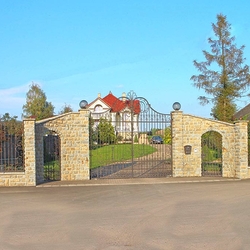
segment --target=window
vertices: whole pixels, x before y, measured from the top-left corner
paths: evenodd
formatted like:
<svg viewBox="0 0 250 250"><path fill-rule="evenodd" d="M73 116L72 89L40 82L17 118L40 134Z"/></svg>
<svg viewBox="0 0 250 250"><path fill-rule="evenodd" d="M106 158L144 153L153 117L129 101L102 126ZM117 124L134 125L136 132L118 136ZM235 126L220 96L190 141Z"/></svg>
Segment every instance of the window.
<svg viewBox="0 0 250 250"><path fill-rule="evenodd" d="M95 112L102 112L103 111L103 107L100 105L96 105L94 109Z"/></svg>

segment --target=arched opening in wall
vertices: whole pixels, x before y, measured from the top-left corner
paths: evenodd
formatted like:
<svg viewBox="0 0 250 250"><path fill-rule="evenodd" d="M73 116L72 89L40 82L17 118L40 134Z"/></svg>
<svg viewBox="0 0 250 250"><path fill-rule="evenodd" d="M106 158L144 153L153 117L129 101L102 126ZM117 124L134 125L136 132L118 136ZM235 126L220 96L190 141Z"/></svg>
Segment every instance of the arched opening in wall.
<svg viewBox="0 0 250 250"><path fill-rule="evenodd" d="M209 131L205 133L204 133L201 138L201 151L202 155L201 156L202 160L201 167L202 176L222 176L222 135L219 133L215 131Z"/></svg>
<svg viewBox="0 0 250 250"><path fill-rule="evenodd" d="M44 156L44 181L56 181L61 180L61 173L60 154L60 139L58 135L58 134L53 131L49 131L43 138Z"/></svg>

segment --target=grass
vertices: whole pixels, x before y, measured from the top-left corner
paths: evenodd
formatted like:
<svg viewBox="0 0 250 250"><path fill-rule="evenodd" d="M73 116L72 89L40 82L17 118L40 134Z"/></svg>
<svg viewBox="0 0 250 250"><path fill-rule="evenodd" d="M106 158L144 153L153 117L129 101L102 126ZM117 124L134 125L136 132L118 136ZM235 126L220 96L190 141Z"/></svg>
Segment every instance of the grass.
<svg viewBox="0 0 250 250"><path fill-rule="evenodd" d="M60 165L59 160L55 160L48 162L44 163L44 179L48 181L49 180L60 180Z"/></svg>
<svg viewBox="0 0 250 250"><path fill-rule="evenodd" d="M93 169L98 167L101 166L132 159L132 145L130 144L120 144L116 145L112 145L104 146L100 148L93 150L91 150L91 159L90 168ZM141 144L136 144L134 145L133 146L133 157L136 158L150 154L156 151L157 149L149 145Z"/></svg>
<svg viewBox="0 0 250 250"><path fill-rule="evenodd" d="M56 171L58 171L60 168L59 164L59 160L52 160L54 161L46 162L44 164L44 170L52 169L52 168Z"/></svg>
<svg viewBox="0 0 250 250"><path fill-rule="evenodd" d="M202 166L203 170L206 171L221 171L222 166L221 163L203 163Z"/></svg>
<svg viewBox="0 0 250 250"><path fill-rule="evenodd" d="M116 162L120 162L124 161L129 160L132 158L132 145L130 144L119 144L115 145L109 145L98 148L90 151L91 156L91 161L90 168L92 169L96 168L100 166L111 164ZM149 145L141 144L136 144L134 145L133 146L133 157L136 158L151 154L157 150L156 148ZM44 163L44 171L47 172L53 171L55 172L60 170L59 161L57 160L56 160Z"/></svg>

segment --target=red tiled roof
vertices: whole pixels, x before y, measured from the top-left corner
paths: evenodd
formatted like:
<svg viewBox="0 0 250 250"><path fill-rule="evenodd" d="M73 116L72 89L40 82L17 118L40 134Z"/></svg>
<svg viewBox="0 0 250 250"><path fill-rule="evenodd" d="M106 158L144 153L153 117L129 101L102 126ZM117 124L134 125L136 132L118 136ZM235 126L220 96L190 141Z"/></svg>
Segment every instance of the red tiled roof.
<svg viewBox="0 0 250 250"><path fill-rule="evenodd" d="M134 100L132 103L131 101L126 99L125 101L121 100L116 97L111 93L110 93L102 99L103 101L111 107L111 112L119 112L123 110L127 107L129 108L133 108L135 114L139 114L140 112L140 104L139 100Z"/></svg>

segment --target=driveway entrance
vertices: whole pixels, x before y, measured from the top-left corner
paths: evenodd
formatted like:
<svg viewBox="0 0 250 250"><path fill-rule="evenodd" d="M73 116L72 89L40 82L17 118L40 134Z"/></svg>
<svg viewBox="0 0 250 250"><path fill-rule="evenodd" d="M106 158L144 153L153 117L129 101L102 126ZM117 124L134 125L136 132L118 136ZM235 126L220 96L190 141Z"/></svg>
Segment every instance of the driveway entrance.
<svg viewBox="0 0 250 250"><path fill-rule="evenodd" d="M90 174L91 178L154 178L172 176L171 153L171 121L170 114L166 114L160 113L153 109L147 100L141 97L137 97L134 92L130 92L126 97L122 97L114 101L110 110L96 114L91 114L90 121ZM116 112L118 108L122 107L121 112Z"/></svg>

